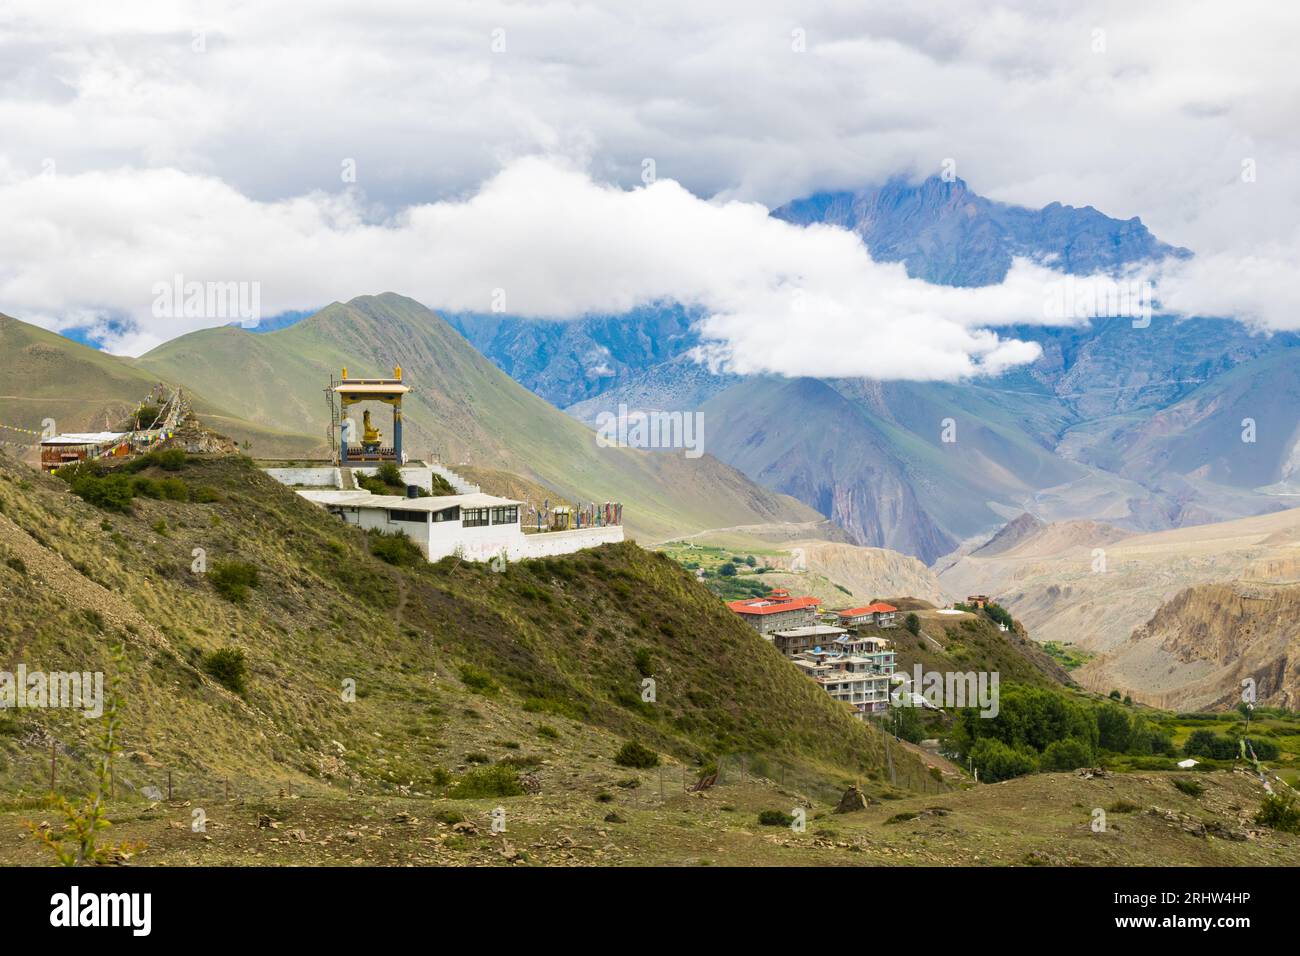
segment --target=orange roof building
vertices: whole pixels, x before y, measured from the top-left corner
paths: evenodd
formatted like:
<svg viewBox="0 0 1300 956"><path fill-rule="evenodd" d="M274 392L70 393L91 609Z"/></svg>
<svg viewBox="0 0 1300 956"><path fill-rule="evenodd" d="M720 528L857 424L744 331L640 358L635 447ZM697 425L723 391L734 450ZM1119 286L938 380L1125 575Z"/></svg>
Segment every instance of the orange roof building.
<svg viewBox="0 0 1300 956"><path fill-rule="evenodd" d="M894 618L898 608L883 602L875 602L866 606L853 608L838 612L841 625L874 625L884 627L894 626Z"/></svg>
<svg viewBox="0 0 1300 956"><path fill-rule="evenodd" d="M816 624L816 613L821 602L818 598L807 596L794 598L784 589L773 590L768 596L727 602L729 608L762 634L766 635L776 631Z"/></svg>

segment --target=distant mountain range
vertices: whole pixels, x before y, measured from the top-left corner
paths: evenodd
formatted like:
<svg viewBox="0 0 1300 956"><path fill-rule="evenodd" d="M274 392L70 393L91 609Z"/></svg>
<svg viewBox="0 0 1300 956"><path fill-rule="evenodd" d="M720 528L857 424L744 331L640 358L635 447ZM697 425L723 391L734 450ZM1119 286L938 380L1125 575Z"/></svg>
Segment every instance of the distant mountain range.
<svg viewBox="0 0 1300 956"><path fill-rule="evenodd" d="M526 387L587 422L623 403L642 409L703 410L707 450L765 486L795 496L841 526L859 544L892 548L933 561L966 539L991 533L1022 511L1046 520L1101 518L1134 530L1157 530L1289 507L1300 462L1300 338L1292 334L1259 335L1230 320L1154 318L1149 328L1133 328L1130 318L1098 320L1083 328L1011 327L1007 334L1042 344L1040 360L999 377L955 384L714 376L684 354L698 342L689 311L666 303L622 315L557 322L493 315L455 315L449 319L475 347ZM1015 257L1024 257L1070 274L1113 273L1140 261L1192 254L1156 239L1138 219L1117 220L1091 209L1052 204L1037 211L995 202L974 194L964 182L931 178L917 185L899 181L859 192L820 193L776 209L772 215L797 224L831 223L859 233L877 261L903 262L911 276L956 287L1001 282ZM957 442L940 441L940 421L957 421ZM1253 441L1242 441L1245 419L1255 422Z"/></svg>

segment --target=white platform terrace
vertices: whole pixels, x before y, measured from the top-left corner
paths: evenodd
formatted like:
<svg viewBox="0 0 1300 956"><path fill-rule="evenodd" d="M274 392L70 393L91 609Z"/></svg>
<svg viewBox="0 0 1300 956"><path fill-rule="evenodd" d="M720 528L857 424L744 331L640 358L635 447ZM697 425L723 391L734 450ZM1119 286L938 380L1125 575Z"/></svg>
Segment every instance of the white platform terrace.
<svg viewBox="0 0 1300 956"><path fill-rule="evenodd" d="M304 489L296 493L361 528L405 533L432 562L457 553L467 560L488 561L503 555L509 560L565 554L606 543L624 541L622 525L587 527L573 530L524 534L521 518L522 502L481 493L434 497L380 496L366 491Z"/></svg>

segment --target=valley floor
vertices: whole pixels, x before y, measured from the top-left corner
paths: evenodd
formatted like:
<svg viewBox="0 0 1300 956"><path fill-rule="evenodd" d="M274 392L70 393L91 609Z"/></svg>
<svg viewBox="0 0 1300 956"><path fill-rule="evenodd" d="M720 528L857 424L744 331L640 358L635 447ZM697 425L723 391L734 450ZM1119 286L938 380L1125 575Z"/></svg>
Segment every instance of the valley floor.
<svg viewBox="0 0 1300 956"><path fill-rule="evenodd" d="M195 800L113 805L111 840L148 841L131 865L522 865L567 866L616 865L961 866L1300 865L1300 836L1256 829L1250 821L1261 797L1257 782L1243 773L1196 774L1206 791L1194 799L1173 788L1173 774L1145 773L1086 778L1078 774L1042 774L945 794L882 801L856 813L837 815L826 805L808 807L806 832L757 824L760 810L793 809L802 799L766 780L732 780L702 795L682 793L678 768L665 769L663 797L658 770L636 772L596 770L594 766L556 792L501 800L444 800L338 795L337 790L206 802L207 833L191 831ZM21 822L49 818L42 809L0 811L0 865L38 865L48 861ZM506 808L506 833L491 833L491 812L496 805ZM1106 832L1092 832L1095 807L1107 810ZM616 786L631 774L642 782L635 790ZM440 822L450 811L464 815L467 823ZM593 798L596 792L613 795L606 803Z"/></svg>

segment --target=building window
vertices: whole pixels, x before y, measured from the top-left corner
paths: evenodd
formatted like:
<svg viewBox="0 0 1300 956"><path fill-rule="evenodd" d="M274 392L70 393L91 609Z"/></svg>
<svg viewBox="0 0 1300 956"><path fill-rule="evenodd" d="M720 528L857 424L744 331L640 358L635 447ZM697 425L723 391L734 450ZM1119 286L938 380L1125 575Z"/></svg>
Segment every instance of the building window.
<svg viewBox="0 0 1300 956"><path fill-rule="evenodd" d="M462 525L467 528L472 527L479 527L489 525L489 508L467 508L462 510Z"/></svg>
<svg viewBox="0 0 1300 956"><path fill-rule="evenodd" d="M460 510L458 506L454 506L450 508L435 512L433 515L433 522L456 521L460 516Z"/></svg>
<svg viewBox="0 0 1300 956"><path fill-rule="evenodd" d="M389 510L388 514L390 522L404 522L426 524L429 516L426 512L405 510Z"/></svg>
<svg viewBox="0 0 1300 956"><path fill-rule="evenodd" d="M492 507L491 512L492 524L518 524L518 506L503 506L501 507Z"/></svg>

